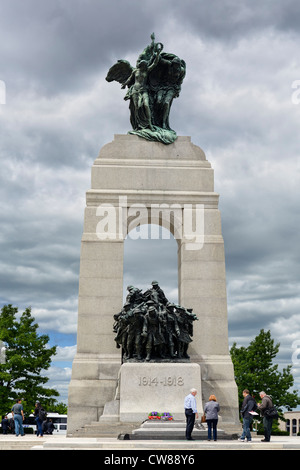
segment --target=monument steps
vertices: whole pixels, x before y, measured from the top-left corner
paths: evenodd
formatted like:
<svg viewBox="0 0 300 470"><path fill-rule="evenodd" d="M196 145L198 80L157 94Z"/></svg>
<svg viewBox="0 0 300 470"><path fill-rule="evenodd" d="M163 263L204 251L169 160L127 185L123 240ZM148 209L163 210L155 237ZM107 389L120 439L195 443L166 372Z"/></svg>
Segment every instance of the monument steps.
<svg viewBox="0 0 300 470"><path fill-rule="evenodd" d="M185 420L175 420L161 421L157 420L153 421L147 420L137 429L133 430L131 434L127 438L131 440L185 440L185 436L186 424ZM195 425L192 436L194 440L207 440L207 426L204 422L204 424ZM224 430L218 429L218 438L225 439L235 439L236 436L225 432Z"/></svg>
<svg viewBox="0 0 300 470"><path fill-rule="evenodd" d="M82 427L74 431L69 437L101 437L99 438L110 437L117 438L120 436L124 436L131 433L135 429L141 425L141 423L131 423L111 422L93 422Z"/></svg>
<svg viewBox="0 0 300 470"><path fill-rule="evenodd" d="M93 422L77 430L71 435L68 437L86 437L113 438L117 438L120 440L185 440L185 427L186 425L184 420L160 421L157 420L153 421L148 420L142 423L103 422ZM195 426L193 433L193 438L196 440L207 440L207 424ZM228 433L221 429L218 429L218 438L225 439L237 439L235 433Z"/></svg>

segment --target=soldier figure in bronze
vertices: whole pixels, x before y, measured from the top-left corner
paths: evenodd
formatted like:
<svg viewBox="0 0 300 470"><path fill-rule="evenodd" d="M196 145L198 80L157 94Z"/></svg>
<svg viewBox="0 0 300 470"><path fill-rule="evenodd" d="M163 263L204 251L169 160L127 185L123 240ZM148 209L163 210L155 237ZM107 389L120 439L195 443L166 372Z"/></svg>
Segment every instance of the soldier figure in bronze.
<svg viewBox="0 0 300 470"><path fill-rule="evenodd" d="M198 319L191 309L187 309L181 306L169 302L157 281L152 281L152 288L147 290L143 294L142 290L132 286L128 286L126 300L121 312L114 315L114 323L113 330L116 334L115 340L117 348L122 348L122 357L123 361L127 361L131 360L136 361L185 361L189 360L188 349L189 345L192 341L193 333L193 322Z"/></svg>

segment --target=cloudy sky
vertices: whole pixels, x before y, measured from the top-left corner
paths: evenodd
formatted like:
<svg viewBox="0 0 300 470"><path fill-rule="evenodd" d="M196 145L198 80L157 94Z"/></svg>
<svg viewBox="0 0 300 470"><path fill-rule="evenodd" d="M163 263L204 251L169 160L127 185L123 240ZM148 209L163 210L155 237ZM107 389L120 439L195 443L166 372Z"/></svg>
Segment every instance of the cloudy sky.
<svg viewBox="0 0 300 470"><path fill-rule="evenodd" d="M226 254L229 342L247 346L262 328L271 330L272 337L281 344L278 359L281 367L293 363L296 388L300 388L300 261L299 239L300 219L299 149L300 107L300 3L296 0L239 0L54 0L48 2L37 0L0 0L0 159L0 305L11 303L21 311L29 305L42 333L49 333L51 345L58 344L58 353L49 372L50 384L60 390L60 401L66 401L72 361L76 345L78 279L85 192L89 189L91 166L103 145L113 140L115 134L125 134L130 130L128 104L118 83L106 83L105 77L110 66L120 59L127 59L134 65L138 55L150 41L150 34L154 32L166 51L174 53L187 62L187 73L179 99L174 101L170 117L171 125L178 135L191 136L192 142L202 148L215 171L215 189L219 194ZM176 242L172 240L137 242L128 239L125 248L124 284L132 283L143 288L156 277L170 299L177 300L177 273ZM142 257L148 272L138 273L138 257Z"/></svg>

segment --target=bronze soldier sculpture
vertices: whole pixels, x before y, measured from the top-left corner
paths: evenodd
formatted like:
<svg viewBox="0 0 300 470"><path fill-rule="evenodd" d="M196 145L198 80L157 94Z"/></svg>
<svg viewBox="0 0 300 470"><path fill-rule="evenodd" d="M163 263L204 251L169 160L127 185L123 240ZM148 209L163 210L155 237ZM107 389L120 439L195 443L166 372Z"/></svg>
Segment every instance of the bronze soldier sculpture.
<svg viewBox="0 0 300 470"><path fill-rule="evenodd" d="M122 348L122 355L123 361L135 360L138 361L185 361L189 360L188 349L189 345L192 341L193 333L193 322L198 319L191 309L187 309L181 306L169 302L157 281L152 281L152 288L148 289L143 293L142 290L132 286L128 286L126 300L121 312L114 316L115 323L113 329L116 334L115 340L117 348Z"/></svg>

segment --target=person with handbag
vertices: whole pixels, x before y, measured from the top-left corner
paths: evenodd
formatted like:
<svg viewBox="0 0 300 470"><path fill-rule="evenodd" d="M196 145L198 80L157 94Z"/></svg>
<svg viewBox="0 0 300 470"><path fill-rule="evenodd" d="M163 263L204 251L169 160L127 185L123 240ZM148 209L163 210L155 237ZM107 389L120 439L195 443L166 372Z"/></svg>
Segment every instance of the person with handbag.
<svg viewBox="0 0 300 470"><path fill-rule="evenodd" d="M213 430L213 440L216 441L217 439L217 432L218 414L219 410L220 412L220 407L215 396L216 395L211 394L209 398L209 401L205 404L204 408L204 412L208 429L208 439L210 442L212 434L212 428Z"/></svg>
<svg viewBox="0 0 300 470"><path fill-rule="evenodd" d="M262 400L262 401L258 406L260 411L263 418L264 435L264 439L260 440L263 442L270 442L273 419L272 415L269 415L268 411L274 408L273 403L271 397L267 395L263 390L259 394Z"/></svg>

